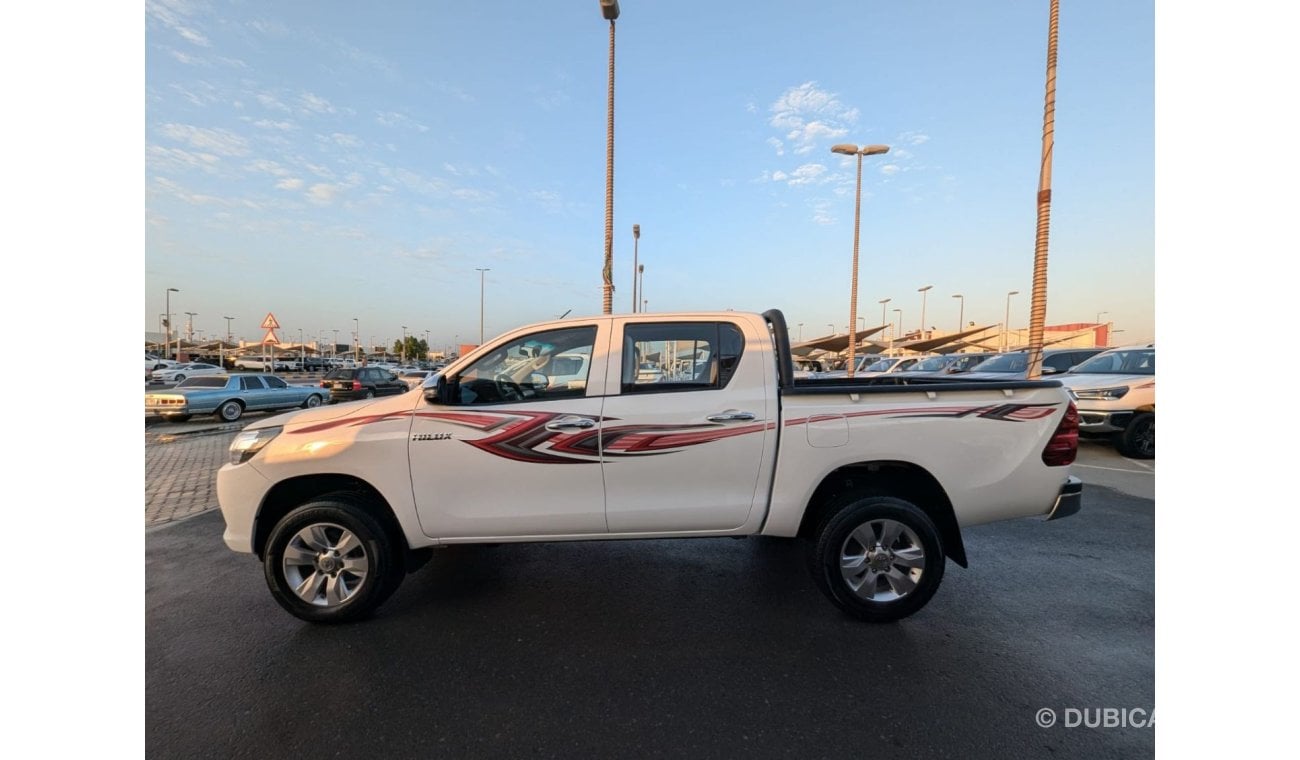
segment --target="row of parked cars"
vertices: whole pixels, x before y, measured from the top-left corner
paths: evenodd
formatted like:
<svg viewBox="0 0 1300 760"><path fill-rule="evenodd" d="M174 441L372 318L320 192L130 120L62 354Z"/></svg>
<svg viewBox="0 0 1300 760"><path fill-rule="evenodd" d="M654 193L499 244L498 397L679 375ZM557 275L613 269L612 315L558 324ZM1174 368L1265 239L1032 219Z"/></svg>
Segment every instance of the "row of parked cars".
<svg viewBox="0 0 1300 760"><path fill-rule="evenodd" d="M1070 392L1079 413L1079 433L1084 436L1109 438L1121 453L1131 458L1154 459L1155 385L1155 348L1153 344L1112 349L1096 348L1049 349L1043 352L1042 374L1060 381ZM998 354L953 354L929 357L887 357L863 356L854 377L872 379L874 383L902 384L925 382L927 378L946 377L974 381L1023 379L1028 376L1028 351L1015 351ZM822 372L808 370L801 374L809 378L846 378L846 370Z"/></svg>

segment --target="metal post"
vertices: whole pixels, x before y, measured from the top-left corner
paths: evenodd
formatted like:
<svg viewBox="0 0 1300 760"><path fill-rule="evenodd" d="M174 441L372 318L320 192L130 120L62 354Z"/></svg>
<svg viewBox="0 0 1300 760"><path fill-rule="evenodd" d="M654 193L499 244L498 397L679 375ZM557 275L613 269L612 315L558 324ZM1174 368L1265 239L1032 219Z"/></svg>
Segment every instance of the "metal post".
<svg viewBox="0 0 1300 760"><path fill-rule="evenodd" d="M633 313L637 313L638 299L638 286L637 282L638 276L638 266L640 228L639 224L633 224L634 248L633 288L632 299L632 309Z"/></svg>
<svg viewBox="0 0 1300 760"><path fill-rule="evenodd" d="M602 16L609 21L609 42L606 177L604 258L603 274L603 314L612 314L612 298L614 289L612 277L613 261L612 247L613 243L613 184L614 162L614 96L615 74L615 21L619 15L619 6L617 0L600 0Z"/></svg>
<svg viewBox="0 0 1300 760"><path fill-rule="evenodd" d="M485 287L485 275L486 271L491 271L490 268L476 268L476 271L480 271L481 279L480 316L480 336L479 345L481 346L485 342L484 327L484 309ZM605 313L610 313L608 308Z"/></svg>

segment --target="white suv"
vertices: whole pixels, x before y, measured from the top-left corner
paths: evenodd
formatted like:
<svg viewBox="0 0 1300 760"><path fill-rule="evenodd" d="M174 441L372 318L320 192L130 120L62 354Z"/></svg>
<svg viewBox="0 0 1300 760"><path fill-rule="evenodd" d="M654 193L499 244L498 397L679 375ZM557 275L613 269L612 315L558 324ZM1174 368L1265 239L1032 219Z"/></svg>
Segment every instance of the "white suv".
<svg viewBox="0 0 1300 760"><path fill-rule="evenodd" d="M1155 385L1155 345L1148 345L1112 349L1094 356L1065 374L1056 376L1075 399L1080 418L1079 431L1081 435L1109 435L1120 452L1129 458L1154 459Z"/></svg>

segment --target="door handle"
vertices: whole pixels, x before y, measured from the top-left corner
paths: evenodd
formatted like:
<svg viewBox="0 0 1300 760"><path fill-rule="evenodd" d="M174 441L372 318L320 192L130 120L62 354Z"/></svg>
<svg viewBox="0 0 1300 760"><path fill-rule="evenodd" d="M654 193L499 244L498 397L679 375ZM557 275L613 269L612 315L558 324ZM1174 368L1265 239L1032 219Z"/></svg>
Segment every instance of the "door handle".
<svg viewBox="0 0 1300 760"><path fill-rule="evenodd" d="M555 432L567 430L580 429L590 429L596 425L595 420L588 418L573 416L565 416L548 423L544 426L546 430Z"/></svg>
<svg viewBox="0 0 1300 760"><path fill-rule="evenodd" d="M731 409L723 412L707 416L706 419L711 422L747 421L751 421L755 419L755 415L752 413Z"/></svg>

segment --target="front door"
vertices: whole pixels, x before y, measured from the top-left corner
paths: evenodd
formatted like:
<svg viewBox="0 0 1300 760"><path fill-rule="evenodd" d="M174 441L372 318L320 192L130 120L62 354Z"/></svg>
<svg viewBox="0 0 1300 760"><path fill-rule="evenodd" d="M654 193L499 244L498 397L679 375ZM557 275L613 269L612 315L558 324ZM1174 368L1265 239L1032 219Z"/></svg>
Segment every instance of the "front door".
<svg viewBox="0 0 1300 760"><path fill-rule="evenodd" d="M604 491L599 452L600 422L610 320L599 320L511 337L448 380L447 391L453 398L437 403L422 402L415 410L409 449L413 487L421 526L427 535L450 541L484 538L579 536L605 533ZM573 356L588 356L582 376L575 375Z"/></svg>

